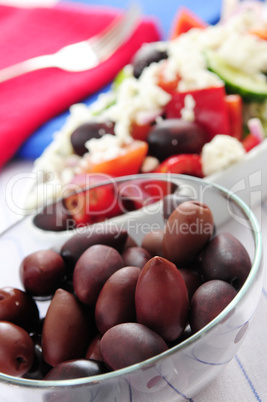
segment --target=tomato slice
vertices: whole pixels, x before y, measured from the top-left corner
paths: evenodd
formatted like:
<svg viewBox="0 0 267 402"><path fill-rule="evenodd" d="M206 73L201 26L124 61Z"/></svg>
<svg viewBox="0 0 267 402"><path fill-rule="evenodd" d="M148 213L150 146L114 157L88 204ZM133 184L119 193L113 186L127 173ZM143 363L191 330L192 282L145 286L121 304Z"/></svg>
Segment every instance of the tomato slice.
<svg viewBox="0 0 267 402"><path fill-rule="evenodd" d="M195 122L200 124L207 132L210 140L217 134L222 134L231 135L230 129L228 109L225 101L226 95L224 85L219 87L214 87L191 91L189 92L184 92L170 91L172 98L166 106L166 118L180 118L182 108L184 108L185 97L190 94L193 98L195 102L194 112L195 116Z"/></svg>
<svg viewBox="0 0 267 402"><path fill-rule="evenodd" d="M170 35L169 35L171 40L176 38L182 34L188 32L189 30L193 28L197 28L204 29L208 24L201 19L194 13L192 11L185 7L181 7L178 11L177 15L176 15L172 25L172 27Z"/></svg>
<svg viewBox="0 0 267 402"><path fill-rule="evenodd" d="M142 141L146 141L148 135L150 130L151 130L151 124L149 123L141 125L136 123L137 122L133 122L131 125L131 130L130 128L132 138L136 140Z"/></svg>
<svg viewBox="0 0 267 402"><path fill-rule="evenodd" d="M201 158L201 156L197 154L181 154L172 156L165 160L159 166L155 171L155 173L172 173L189 175L198 177L202 178L203 176Z"/></svg>
<svg viewBox="0 0 267 402"><path fill-rule="evenodd" d="M248 152L256 146L260 144L261 142L261 140L257 137L250 133L242 140L242 144L246 152Z"/></svg>
<svg viewBox="0 0 267 402"><path fill-rule="evenodd" d="M76 227L80 227L86 225L96 223L120 214L120 209L118 203L117 192L112 180L112 177L106 175L96 174L82 174L75 177L69 188L72 190L71 194L64 199L64 205L68 212L75 221ZM109 181L111 183L95 188L90 189L90 186L103 183ZM84 192L82 188L86 188Z"/></svg>
<svg viewBox="0 0 267 402"><path fill-rule="evenodd" d="M134 174L138 173L140 169L148 150L148 146L147 142L134 140L130 144L125 146L126 147L121 148L121 154L114 158L101 161L97 163L90 163L90 157L88 165L84 170L88 173L103 173L115 177Z"/></svg>
<svg viewBox="0 0 267 402"><path fill-rule="evenodd" d="M230 128L230 135L240 140L242 139L243 130L242 123L242 99L240 95L236 94L231 94L233 95L227 95L226 98L226 103L228 111Z"/></svg>

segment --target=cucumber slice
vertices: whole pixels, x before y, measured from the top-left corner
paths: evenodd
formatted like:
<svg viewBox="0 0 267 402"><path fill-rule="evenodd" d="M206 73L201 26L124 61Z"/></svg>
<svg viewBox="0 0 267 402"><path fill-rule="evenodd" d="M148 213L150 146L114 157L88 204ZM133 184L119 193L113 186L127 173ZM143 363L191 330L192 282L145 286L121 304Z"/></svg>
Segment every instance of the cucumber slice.
<svg viewBox="0 0 267 402"><path fill-rule="evenodd" d="M242 97L245 102L264 102L267 98L267 81L264 82L256 77L248 74L233 67L226 63L217 53L213 51L209 51L206 53L206 57L209 70L213 72L217 75L224 81L227 93L234 93L238 94Z"/></svg>

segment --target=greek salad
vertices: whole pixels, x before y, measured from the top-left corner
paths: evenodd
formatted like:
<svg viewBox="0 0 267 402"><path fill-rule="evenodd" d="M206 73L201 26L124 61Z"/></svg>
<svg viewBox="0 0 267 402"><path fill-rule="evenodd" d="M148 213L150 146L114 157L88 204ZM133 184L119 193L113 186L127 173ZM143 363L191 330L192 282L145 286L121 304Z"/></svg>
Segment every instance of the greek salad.
<svg viewBox="0 0 267 402"><path fill-rule="evenodd" d="M181 10L169 40L143 45L134 58L116 77L109 91L100 95L92 105L78 104L72 106L66 123L59 132L55 133L54 140L34 163L34 171L38 173L38 179L27 195L26 209L36 208L49 200L55 200L63 195L67 185L74 183L84 186L87 176L101 174L114 177L140 173L178 173L201 177L207 177L223 170L243 159L247 153L262 142L267 134L267 16L265 3L255 1L250 3L244 3L231 17L212 26L205 23L186 9Z"/></svg>

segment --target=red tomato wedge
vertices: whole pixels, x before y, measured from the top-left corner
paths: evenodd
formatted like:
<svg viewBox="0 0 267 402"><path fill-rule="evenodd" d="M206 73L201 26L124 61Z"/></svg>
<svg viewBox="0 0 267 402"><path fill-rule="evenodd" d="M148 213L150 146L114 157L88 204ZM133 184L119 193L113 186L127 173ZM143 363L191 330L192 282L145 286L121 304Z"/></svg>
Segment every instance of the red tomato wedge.
<svg viewBox="0 0 267 402"><path fill-rule="evenodd" d="M226 102L228 110L229 117L230 131L231 136L232 136L240 140L242 139L243 130L242 123L242 99L240 95L236 94L231 94L233 95L227 95L226 98Z"/></svg>
<svg viewBox="0 0 267 402"><path fill-rule="evenodd" d="M117 192L111 176L100 174L82 174L75 177L70 186L71 194L64 199L64 206L74 220L77 227L94 223L99 222L117 215L121 212L118 205ZM108 182L108 184L96 188L89 189L98 184L105 183L103 182ZM86 188L84 192L82 188Z"/></svg>
<svg viewBox="0 0 267 402"><path fill-rule="evenodd" d="M148 150L148 146L147 142L134 140L130 144L123 147L121 151L120 155L114 158L101 161L97 163L90 163L90 158L88 164L89 165L85 168L85 172L90 173L103 173L115 177L134 174L138 173Z"/></svg>
<svg viewBox="0 0 267 402"><path fill-rule="evenodd" d="M176 38L180 35L187 32L191 29L193 28L197 28L204 29L208 24L205 22L194 13L192 11L185 7L181 7L178 11L178 12L174 19L170 35L169 35L171 40Z"/></svg>
<svg viewBox="0 0 267 402"><path fill-rule="evenodd" d="M181 118L181 110L184 106L185 97L189 94L192 95L195 102L194 112L195 116L195 122L200 124L205 129L209 135L209 141L217 134L222 134L231 135L230 129L228 108L225 101L226 95L224 86L214 87L191 91L189 92L184 92L170 91L172 98L166 106L166 118Z"/></svg>
<svg viewBox="0 0 267 402"><path fill-rule="evenodd" d="M201 156L197 154L181 154L172 156L167 159L161 163L154 173L172 173L189 175L202 178L203 176L201 158Z"/></svg>
<svg viewBox="0 0 267 402"><path fill-rule="evenodd" d="M263 40L267 40L267 29L256 29L249 32L251 33L251 34L256 36Z"/></svg>
<svg viewBox="0 0 267 402"><path fill-rule="evenodd" d="M146 141L148 134L151 128L151 124L148 123L148 124L141 125L136 123L137 122L133 122L131 125L131 135L133 139L141 141Z"/></svg>
<svg viewBox="0 0 267 402"><path fill-rule="evenodd" d="M261 142L261 140L257 137L250 133L242 140L242 144L246 152L248 152L256 146L260 144Z"/></svg>

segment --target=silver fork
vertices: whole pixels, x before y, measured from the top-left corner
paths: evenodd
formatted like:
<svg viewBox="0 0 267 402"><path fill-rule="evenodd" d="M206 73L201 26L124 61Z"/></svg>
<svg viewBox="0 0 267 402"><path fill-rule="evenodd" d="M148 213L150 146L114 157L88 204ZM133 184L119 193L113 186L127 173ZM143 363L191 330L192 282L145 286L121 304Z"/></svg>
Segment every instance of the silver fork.
<svg viewBox="0 0 267 402"><path fill-rule="evenodd" d="M107 59L129 38L136 28L141 14L140 9L135 3L121 16L117 16L109 26L97 35L89 39L63 47L55 53L47 55L38 56L0 70L0 83L29 72L36 70L52 67L56 67L66 71L75 72L88 70L95 67Z"/></svg>

